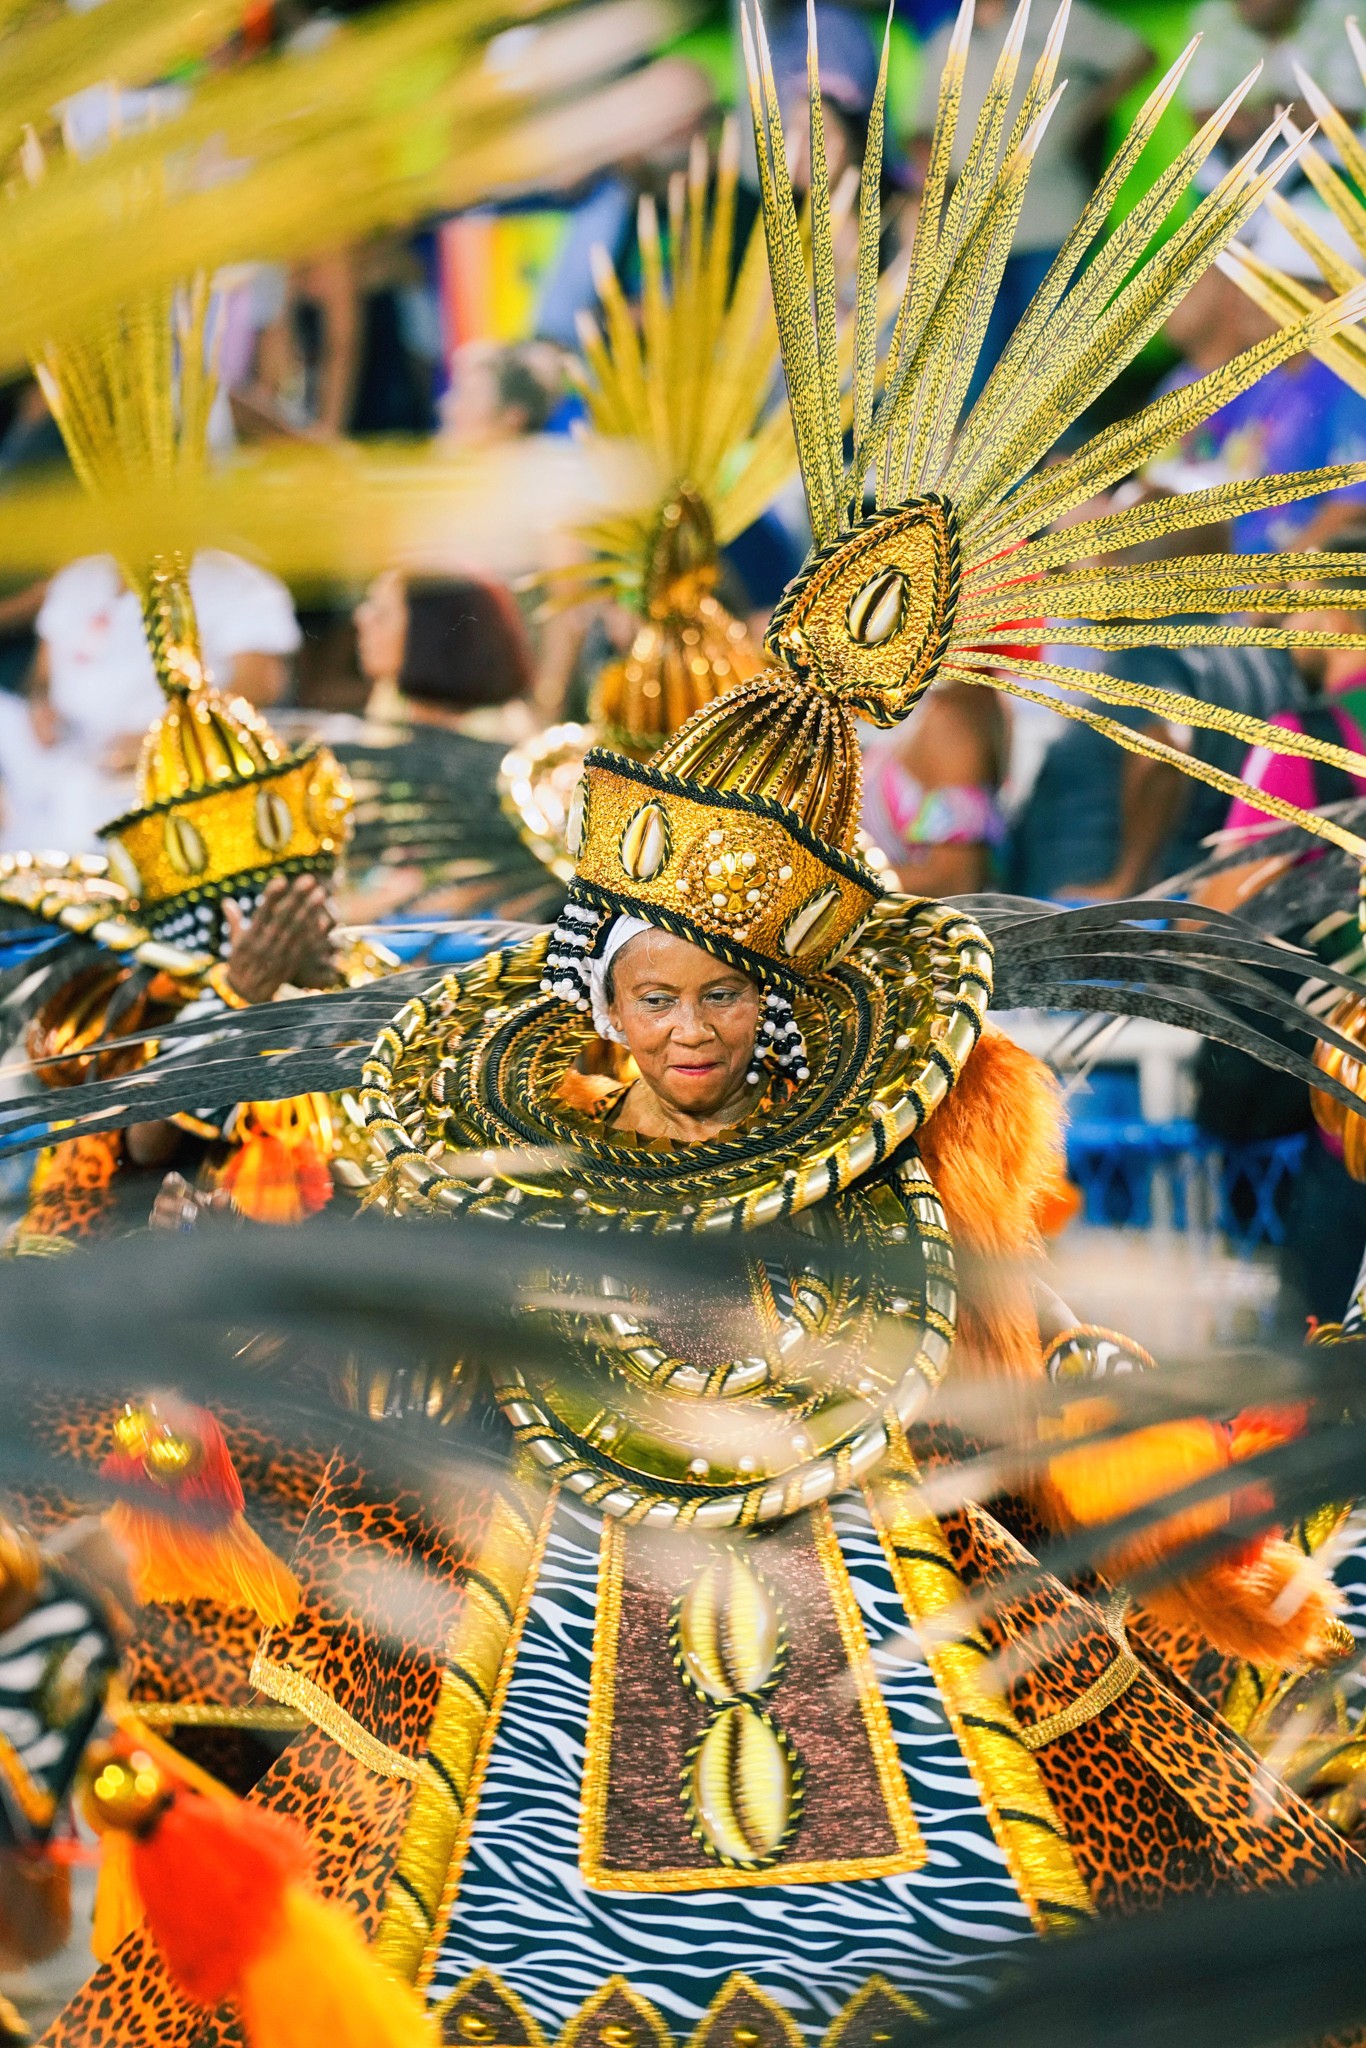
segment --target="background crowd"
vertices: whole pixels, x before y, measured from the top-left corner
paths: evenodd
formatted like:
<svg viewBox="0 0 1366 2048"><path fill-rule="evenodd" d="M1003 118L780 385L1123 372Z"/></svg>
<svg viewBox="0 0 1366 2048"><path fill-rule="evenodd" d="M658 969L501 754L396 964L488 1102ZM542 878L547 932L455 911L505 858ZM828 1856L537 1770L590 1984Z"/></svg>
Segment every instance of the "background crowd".
<svg viewBox="0 0 1366 2048"><path fill-rule="evenodd" d="M292 267L263 262L219 279L220 443L387 437L483 451L526 437L571 434L581 409L568 371L583 316L595 306L594 250L604 248L629 290L638 285L637 200L662 193L698 131L713 135L740 92L738 16L718 3L706 14L661 6L659 46L639 67L671 118L651 121L648 148L626 113L618 155L590 179L388 235ZM993 887L1060 901L1124 900L1191 867L1213 834L1258 828L1258 814L1045 708L1012 704L965 685L940 684L903 728L868 745L866 822L910 890L940 896ZM366 594L335 580L289 590L262 566L211 550L194 563L194 595L210 669L252 702L314 714L396 709L512 744L539 726L583 713L596 670L630 643L634 621L610 601L545 616L532 590L490 587L460 561L412 590L391 572ZM1304 122L1299 66L1353 119L1366 99L1344 30L1353 0L1074 0L1066 40L1067 94L1038 155L978 377L985 376L1078 215L1116 131L1192 33L1202 36L1156 144L1117 203L1123 211L1256 64L1262 72L1202 174L1208 189L1281 106ZM88 558L0 596L0 849L95 847L94 830L131 800L136 749L159 698L134 601L108 558ZM1131 498L1366 456L1366 402L1313 357L1297 357L1120 488ZM1039 643L1075 667L1125 664L1116 674L1366 747L1366 667L1354 650L1295 656L1264 649L1151 650L1106 657L1066 648L1066 621L1039 621ZM951 0L900 0L893 11L882 258L893 266L914 222L939 83L953 28ZM1366 1201L1310 1131L1306 1102L1229 1106L1230 1076L1221 1070L1196 1106L1211 1136L1299 1146L1292 1195L1277 1196L1274 1231L1297 1238L1286 1208L1318 1178L1313 1230L1330 1210L1350 1268L1366 1234ZM1273 327L1221 271L1211 269L1105 401L1120 410L1217 368ZM832 182L861 163L877 76L880 10L823 3L816 8ZM725 551L721 596L757 635L810 540L796 485ZM1254 551L1323 541L1366 552L1366 506L1345 492L1206 531L1208 549ZM40 390L26 381L0 391L0 492L66 460ZM257 0L218 66L263 47L316 46L366 7ZM1258 755L1251 779L1303 806L1366 794L1366 787L1297 759ZM979 0L965 67L965 115L979 106L1013 13L1007 0ZM794 111L804 95L805 14L776 4L767 10L779 93ZM99 87L67 112L70 131L94 136L138 118L147 100L195 92L193 73L119 106ZM1146 735L1236 773L1247 754L1236 738L1118 712ZM1308 257L1268 212L1248 232L1254 249L1326 296ZM1257 871L1253 854L1206 893L1217 907L1238 907ZM1040 53L1054 9L1037 5L1024 38L1022 78ZM1287 194L1331 243L1340 231L1304 184ZM1100 1220L1142 1220L1146 1195L1129 1192ZM752 160L742 185L742 216L757 211Z"/></svg>

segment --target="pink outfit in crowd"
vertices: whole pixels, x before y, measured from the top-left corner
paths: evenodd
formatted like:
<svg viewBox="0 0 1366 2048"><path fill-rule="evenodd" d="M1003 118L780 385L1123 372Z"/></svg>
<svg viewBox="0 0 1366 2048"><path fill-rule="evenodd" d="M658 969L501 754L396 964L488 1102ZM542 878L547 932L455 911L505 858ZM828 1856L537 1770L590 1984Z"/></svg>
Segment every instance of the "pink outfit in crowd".
<svg viewBox="0 0 1366 2048"><path fill-rule="evenodd" d="M1314 764L1305 758L1278 753L1264 747L1251 750L1242 770L1244 780L1255 788L1304 809L1314 809L1317 799ZM1227 829L1259 827L1265 830L1280 829L1278 821L1242 797L1233 799L1227 819ZM1334 706L1334 718L1343 746L1366 754L1366 734L1347 710ZM1279 712L1267 722L1274 726L1303 735L1306 729L1302 717L1294 712ZM1366 779L1352 777L1357 795L1366 793ZM1365 677L1352 677L1346 687L1359 689Z"/></svg>

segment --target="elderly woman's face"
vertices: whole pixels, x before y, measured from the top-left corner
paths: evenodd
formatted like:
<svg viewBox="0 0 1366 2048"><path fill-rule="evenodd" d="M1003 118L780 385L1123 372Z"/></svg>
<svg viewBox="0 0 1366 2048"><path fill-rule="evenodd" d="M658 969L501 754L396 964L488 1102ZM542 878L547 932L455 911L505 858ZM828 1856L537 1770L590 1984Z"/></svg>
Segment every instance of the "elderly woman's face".
<svg viewBox="0 0 1366 2048"><path fill-rule="evenodd" d="M754 981L691 943L662 931L637 934L614 956L610 1010L613 1023L623 1035L645 1082L666 1105L685 1115L708 1116L742 1092L753 1057L760 1015L760 996Z"/></svg>

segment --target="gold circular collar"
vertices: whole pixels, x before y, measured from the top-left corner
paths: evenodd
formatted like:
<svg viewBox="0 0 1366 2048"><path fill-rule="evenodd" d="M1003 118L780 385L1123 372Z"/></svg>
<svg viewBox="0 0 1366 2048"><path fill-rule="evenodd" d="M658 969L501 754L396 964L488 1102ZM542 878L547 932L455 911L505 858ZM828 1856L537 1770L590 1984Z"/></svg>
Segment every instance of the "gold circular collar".
<svg viewBox="0 0 1366 2048"><path fill-rule="evenodd" d="M371 1135L387 1164L377 1198L389 1209L477 1216L561 1228L572 1217L596 1232L718 1232L779 1225L745 1265L749 1280L734 1301L706 1298L701 1319L714 1325L707 1356L675 1356L664 1311L609 1278L587 1283L548 1233L545 1271L523 1308L536 1323L526 1362L502 1367L495 1394L526 1454L586 1503L618 1518L730 1528L777 1520L840 1490L871 1468L924 1403L946 1366L956 1315L952 1257L941 1207L910 1139L951 1087L975 1042L990 991L991 951L972 920L936 904L892 899L845 961L809 982L797 1005L814 1078L772 1112L701 1145L660 1149L624 1144L600 1123L563 1105L559 1085L593 1033L581 1015L540 991L545 935L449 974L399 1013L372 1050L362 1096Z"/></svg>
<svg viewBox="0 0 1366 2048"><path fill-rule="evenodd" d="M774 1224L841 1192L878 1167L920 1128L953 1085L978 1036L991 989L991 951L979 927L963 913L917 899L891 898L844 961L808 981L796 1004L813 1078L764 1123L674 1153L624 1146L601 1126L561 1105L558 1086L594 1034L585 1018L540 990L546 935L453 971L406 1005L380 1035L365 1066L362 1099L370 1134L387 1167L381 1204L397 1211L520 1213L529 1222L571 1204L584 1217L639 1230L714 1231Z"/></svg>

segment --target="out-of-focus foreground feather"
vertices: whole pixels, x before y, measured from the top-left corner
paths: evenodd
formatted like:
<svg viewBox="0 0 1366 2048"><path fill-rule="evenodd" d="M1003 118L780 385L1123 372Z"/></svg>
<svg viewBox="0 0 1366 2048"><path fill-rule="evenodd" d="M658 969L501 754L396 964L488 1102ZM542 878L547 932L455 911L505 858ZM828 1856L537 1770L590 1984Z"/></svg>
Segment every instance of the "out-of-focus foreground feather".
<svg viewBox="0 0 1366 2048"><path fill-rule="evenodd" d="M0 570L42 574L83 553L113 552L123 561L145 561L158 551L226 547L265 559L276 573L295 584L355 582L394 565L414 574L480 573L500 579L520 572L543 553L554 533L601 508L647 502L654 476L628 447L581 447L558 437L537 437L509 445L455 451L406 445L277 446L240 453L220 469L185 473L156 488L139 476L92 499L73 482L42 482L0 494Z"/></svg>
<svg viewBox="0 0 1366 2048"><path fill-rule="evenodd" d="M1311 1064L1309 1053L1316 1039L1351 1054L1355 1048L1330 1023L1293 1002L1295 981L1312 976L1353 993L1360 984L1297 950L1269 945L1257 929L1220 914L1145 899L1062 912L1027 899L980 896L962 900L987 929L996 954L997 1003L1150 1018L1190 1028L1236 1047L1357 1109L1358 1098ZM161 1029L158 1056L132 1074L0 1104L0 1154L45 1143L57 1120L81 1131L115 1127L129 1119L179 1114L207 1101L263 1100L357 1085L367 1043L408 997L436 979L428 968L413 975ZM40 964L16 969L10 992L13 1015L24 1014L34 998L25 974L51 971ZM1303 1041L1299 1050L1267 1033L1268 1017ZM452 921L447 930L488 939L488 927ZM12 906L6 917L14 928L24 915ZM1176 929L1176 920L1199 922L1199 929Z"/></svg>
<svg viewBox="0 0 1366 2048"><path fill-rule="evenodd" d="M1208 1899L1191 1898L1156 1914L1094 1923L1064 1942L1031 1944L1026 1958L988 2002L932 2028L909 2022L901 2029L895 2048L930 2040L939 2048L1168 2048L1181 2041L1207 2048L1279 2048L1279 2044L1353 2038L1366 2013L1366 1976L1360 1964L1366 1931L1366 1887L1319 1886Z"/></svg>
<svg viewBox="0 0 1366 2048"><path fill-rule="evenodd" d="M266 58L200 84L183 109L141 133L121 136L95 155L50 157L35 182L12 181L0 236L0 366L11 369L55 339L86 330L101 311L203 268L325 249L379 228L545 181L572 180L622 148L622 121L662 120L666 110L647 73L626 91L605 82L688 20L688 0L611 0L539 22L549 5L533 0L517 9L515 38L502 0L431 0L344 27L319 51ZM167 9L160 45L128 39L130 65L159 61L175 47L176 12ZM50 70L44 88L49 106L87 79L90 65L73 54L71 78ZM183 10L202 44L214 39L206 7ZM0 143L7 104L0 88ZM143 82L133 67L121 82ZM38 167L30 150L26 177Z"/></svg>

